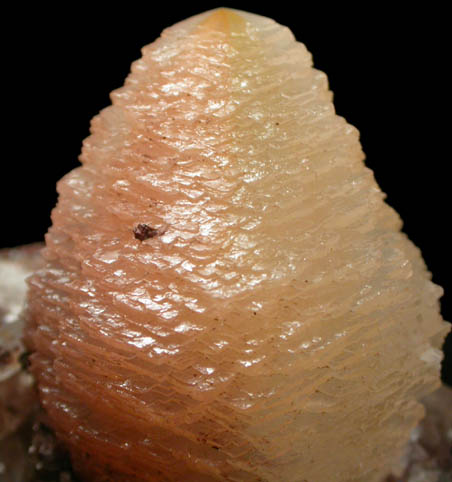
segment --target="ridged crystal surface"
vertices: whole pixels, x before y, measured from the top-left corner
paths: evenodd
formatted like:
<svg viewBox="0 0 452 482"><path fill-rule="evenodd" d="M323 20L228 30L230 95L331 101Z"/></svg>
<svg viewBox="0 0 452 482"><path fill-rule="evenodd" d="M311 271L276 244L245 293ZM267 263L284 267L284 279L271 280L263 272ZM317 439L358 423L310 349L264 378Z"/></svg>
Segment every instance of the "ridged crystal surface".
<svg viewBox="0 0 452 482"><path fill-rule="evenodd" d="M437 303L442 289L434 285L417 248L402 234L400 217L385 203L371 171L364 166L358 131L335 113L325 74L312 68L311 56L288 30L269 19L242 12L222 9L198 15L167 29L157 41L145 47L123 87L111 94L112 104L92 120L92 134L84 141L81 164L58 183L60 196L43 252L48 264L30 280L28 339L33 349L32 368L38 379L41 400L59 436L66 441L84 481L269 481L348 482L377 481L390 470L423 412L418 399L439 385L440 346L446 331Z"/></svg>

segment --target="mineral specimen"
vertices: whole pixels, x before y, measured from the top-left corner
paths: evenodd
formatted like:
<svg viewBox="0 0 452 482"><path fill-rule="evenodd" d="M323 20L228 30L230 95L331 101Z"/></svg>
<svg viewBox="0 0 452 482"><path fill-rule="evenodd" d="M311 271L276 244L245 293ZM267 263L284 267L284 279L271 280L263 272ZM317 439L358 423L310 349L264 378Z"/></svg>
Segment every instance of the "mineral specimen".
<svg viewBox="0 0 452 482"><path fill-rule="evenodd" d="M31 375L24 370L26 354L22 339L24 321L23 316L23 309L26 292L25 278L43 265L39 252L41 248L40 244L7 250L0 250L0 482L26 482L31 471L25 462L27 447L21 442L21 438L17 431L37 408L36 396Z"/></svg>
<svg viewBox="0 0 452 482"><path fill-rule="evenodd" d="M22 339L24 321L23 316L23 307L26 294L26 287L25 278L43 265L39 252L42 246L37 244L9 250L0 250L0 441L13 432L22 424L33 407L33 398L34 398L32 377L22 369L25 350Z"/></svg>
<svg viewBox="0 0 452 482"><path fill-rule="evenodd" d="M159 40L144 48L123 88L112 93L112 104L93 119L91 136L84 142L80 166L61 180L58 186L60 196L44 251L47 265L31 278L27 337L42 404L55 431L69 448L75 467L86 481L251 481L368 482L382 480L399 456L424 411L418 400L439 385L440 346L447 330L437 306L442 289L434 285L418 251L401 231L400 217L382 201L384 197L364 163L357 131L335 113L325 74L312 68L311 56L289 31L266 17L222 8L196 16L167 29Z"/></svg>

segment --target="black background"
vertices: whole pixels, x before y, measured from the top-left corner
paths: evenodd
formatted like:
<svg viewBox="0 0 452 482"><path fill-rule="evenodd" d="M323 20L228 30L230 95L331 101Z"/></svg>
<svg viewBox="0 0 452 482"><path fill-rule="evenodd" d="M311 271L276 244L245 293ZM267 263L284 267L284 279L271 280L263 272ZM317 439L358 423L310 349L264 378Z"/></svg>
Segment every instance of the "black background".
<svg viewBox="0 0 452 482"><path fill-rule="evenodd" d="M344 6L344 1L334 8L323 2L286 4L279 2L259 6L248 2L223 2L223 6L238 8L268 16L289 27L313 54L315 66L327 73L334 94L337 112L359 129L368 166L374 170L377 181L388 195L387 200L399 213L404 221L404 230L421 249L434 281L444 287L446 293L441 302L444 319L452 320L451 307L452 289L448 230L450 219L449 153L447 147L450 137L450 123L442 115L450 110L448 77L446 73L448 57L444 19L449 17L433 3L422 7L396 8L381 3L361 2L362 7ZM64 3L64 7L45 6L40 2L39 6L20 6L3 13L3 67L2 111L6 125L3 131L0 201L2 208L0 248L42 240L50 222L49 214L56 201L55 182L76 165L82 141L88 134L90 119L109 103L109 92L121 86L132 61L138 58L142 46L153 41L165 27L194 14L221 5L214 2L196 2L180 5L151 2L100 6ZM452 385L452 340L450 335L445 345L446 357L443 367L443 378Z"/></svg>

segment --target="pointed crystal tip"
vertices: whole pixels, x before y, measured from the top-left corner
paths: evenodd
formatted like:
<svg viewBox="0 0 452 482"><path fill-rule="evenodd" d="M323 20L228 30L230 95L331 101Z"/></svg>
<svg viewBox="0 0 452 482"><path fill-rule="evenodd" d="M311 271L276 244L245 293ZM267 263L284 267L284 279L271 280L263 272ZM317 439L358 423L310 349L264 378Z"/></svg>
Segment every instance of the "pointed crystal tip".
<svg viewBox="0 0 452 482"><path fill-rule="evenodd" d="M239 33L243 31L246 22L244 16L242 16L240 11L222 7L214 10L201 22L200 27L209 28L207 29L226 33Z"/></svg>

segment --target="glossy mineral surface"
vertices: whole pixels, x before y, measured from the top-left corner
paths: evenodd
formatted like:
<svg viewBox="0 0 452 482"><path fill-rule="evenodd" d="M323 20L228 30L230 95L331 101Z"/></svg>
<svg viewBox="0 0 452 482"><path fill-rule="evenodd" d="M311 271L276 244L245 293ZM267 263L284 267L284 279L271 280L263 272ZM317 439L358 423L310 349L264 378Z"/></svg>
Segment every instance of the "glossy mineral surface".
<svg viewBox="0 0 452 482"><path fill-rule="evenodd" d="M33 349L32 368L38 379L41 400L56 430L72 451L74 463L86 480L107 481L377 481L388 472L424 411L416 400L439 385L440 345L446 330L438 311L441 289L433 284L418 251L400 231L401 220L385 202L370 170L365 167L357 130L335 114L325 74L313 69L310 55L287 29L268 19L242 12L221 9L193 17L165 31L160 39L143 49L143 57L133 65L124 87L112 93L112 105L92 120L92 134L84 143L80 167L67 175L58 185L60 196L44 251L48 264L30 281L28 340Z"/></svg>

